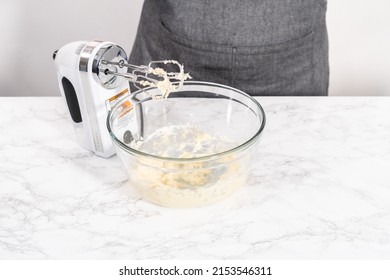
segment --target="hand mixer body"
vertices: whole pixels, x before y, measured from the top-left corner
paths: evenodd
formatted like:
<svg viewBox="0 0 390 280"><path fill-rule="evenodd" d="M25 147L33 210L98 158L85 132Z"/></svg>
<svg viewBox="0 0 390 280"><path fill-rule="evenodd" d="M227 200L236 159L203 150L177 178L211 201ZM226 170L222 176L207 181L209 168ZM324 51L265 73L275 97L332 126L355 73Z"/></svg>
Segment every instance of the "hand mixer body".
<svg viewBox="0 0 390 280"><path fill-rule="evenodd" d="M99 156L106 157L110 157L115 153L113 147L111 138L106 128L107 108L107 102L111 103L120 96L129 93L129 86L127 81L118 77L114 77L109 80L98 69L99 63L102 59L115 60L123 59L128 60L123 49L110 42L86 41L78 41L66 45L60 49L55 54L55 64L58 76L59 87L62 95L66 100L73 123L77 139L81 146L90 151L92 151Z"/></svg>

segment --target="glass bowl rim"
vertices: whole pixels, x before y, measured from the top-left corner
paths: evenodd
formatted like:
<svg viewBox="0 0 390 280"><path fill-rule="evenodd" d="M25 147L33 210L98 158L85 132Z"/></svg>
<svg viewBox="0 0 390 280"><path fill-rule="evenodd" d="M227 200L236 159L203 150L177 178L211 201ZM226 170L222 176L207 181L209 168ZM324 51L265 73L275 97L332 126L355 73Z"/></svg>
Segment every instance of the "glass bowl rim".
<svg viewBox="0 0 390 280"><path fill-rule="evenodd" d="M258 101L251 96L244 92L236 88L221 84L209 82L199 81L185 81L183 85L194 85L209 86L226 89L232 91L241 95L248 99L255 104L261 117L261 124L259 128L253 136L246 141L241 144L230 149L222 152L210 155L198 157L188 158L181 158L163 157L143 152L132 148L128 146L116 137L111 128L110 120L114 111L118 108L123 101L136 95L144 91L151 89L151 87L144 88L143 90L138 90L128 95L121 99L109 110L106 121L107 128L111 137L116 145L127 153L132 155L141 156L145 158L152 159L157 159L163 161L182 163L184 162L205 161L210 161L214 160L239 152L243 151L252 146L258 141L264 129L266 121L265 113L263 108ZM138 101L141 103L150 100L149 98Z"/></svg>

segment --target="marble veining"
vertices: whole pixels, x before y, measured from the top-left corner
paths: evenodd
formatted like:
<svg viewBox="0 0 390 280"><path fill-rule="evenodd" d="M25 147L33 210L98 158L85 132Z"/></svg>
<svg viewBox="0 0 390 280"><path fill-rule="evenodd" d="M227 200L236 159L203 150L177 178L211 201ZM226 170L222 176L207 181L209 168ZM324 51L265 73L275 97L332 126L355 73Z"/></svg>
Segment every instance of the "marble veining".
<svg viewBox="0 0 390 280"><path fill-rule="evenodd" d="M269 97L257 98L266 111L267 125L257 149L247 184L231 197L214 205L193 209L170 209L154 205L141 198L126 181L126 176L116 156L109 159L100 158L82 149L76 142L65 103L58 97L33 97L29 98L1 98L0 107L0 259L390 259L390 97Z"/></svg>

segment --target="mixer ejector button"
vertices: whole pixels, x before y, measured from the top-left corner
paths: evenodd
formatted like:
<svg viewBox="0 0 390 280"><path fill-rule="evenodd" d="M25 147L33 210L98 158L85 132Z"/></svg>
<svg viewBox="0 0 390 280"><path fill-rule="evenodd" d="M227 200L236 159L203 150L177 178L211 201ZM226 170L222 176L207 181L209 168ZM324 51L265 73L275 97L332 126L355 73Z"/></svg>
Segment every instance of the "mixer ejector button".
<svg viewBox="0 0 390 280"><path fill-rule="evenodd" d="M126 130L124 133L123 138L123 142L126 144L130 144L132 141L134 139L132 134L130 130Z"/></svg>

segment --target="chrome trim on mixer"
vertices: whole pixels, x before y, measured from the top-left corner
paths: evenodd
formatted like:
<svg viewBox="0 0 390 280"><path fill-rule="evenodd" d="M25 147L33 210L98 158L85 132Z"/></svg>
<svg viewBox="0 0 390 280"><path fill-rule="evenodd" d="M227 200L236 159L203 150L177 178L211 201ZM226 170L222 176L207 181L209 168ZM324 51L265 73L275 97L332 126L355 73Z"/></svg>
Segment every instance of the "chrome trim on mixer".
<svg viewBox="0 0 390 280"><path fill-rule="evenodd" d="M97 52L93 59L92 66L92 71L95 81L107 89L111 89L115 88L122 82L121 78L116 76L125 76L131 74L127 74L127 68L122 66L121 68L118 63L121 61L127 62L127 57L126 53L123 48L115 44L109 43L109 44L102 46Z"/></svg>
<svg viewBox="0 0 390 280"><path fill-rule="evenodd" d="M87 72L88 70L88 62L93 51L98 45L102 43L102 41L91 41L84 47L80 54L79 71Z"/></svg>

